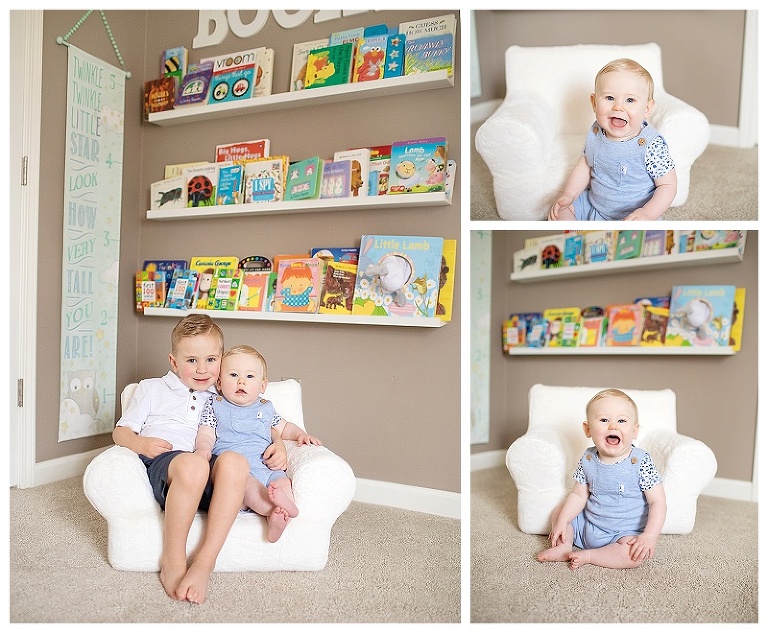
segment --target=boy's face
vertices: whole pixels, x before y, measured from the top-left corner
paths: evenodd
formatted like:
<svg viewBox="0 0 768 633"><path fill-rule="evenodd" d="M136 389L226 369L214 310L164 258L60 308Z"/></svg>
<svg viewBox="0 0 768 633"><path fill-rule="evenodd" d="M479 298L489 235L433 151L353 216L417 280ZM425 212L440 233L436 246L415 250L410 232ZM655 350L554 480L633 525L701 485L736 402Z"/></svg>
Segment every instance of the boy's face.
<svg viewBox="0 0 768 633"><path fill-rule="evenodd" d="M632 442L637 436L639 428L634 408L630 402L621 398L613 396L606 396L592 403L589 408L587 421L583 423L585 435L592 439L599 453L601 461L605 463L615 463L628 456L632 449Z"/></svg>
<svg viewBox="0 0 768 633"><path fill-rule="evenodd" d="M197 391L204 391L215 384L219 376L222 352L220 339L212 333L182 338L178 343L175 352L170 354L169 358L173 371L177 374L184 385Z"/></svg>
<svg viewBox="0 0 768 633"><path fill-rule="evenodd" d="M591 95L592 106L596 116L596 120L610 140L619 141L633 138L641 132L643 120L647 118L653 108L654 102L649 100L649 87L645 78L634 73L626 71L613 71L601 75L596 82L595 93Z"/></svg>
<svg viewBox="0 0 768 633"><path fill-rule="evenodd" d="M239 353L230 355L222 362L221 373L219 380L219 388L222 394L228 401L241 406L246 406L255 403L267 387L267 381L264 377L263 367L259 359L250 354Z"/></svg>

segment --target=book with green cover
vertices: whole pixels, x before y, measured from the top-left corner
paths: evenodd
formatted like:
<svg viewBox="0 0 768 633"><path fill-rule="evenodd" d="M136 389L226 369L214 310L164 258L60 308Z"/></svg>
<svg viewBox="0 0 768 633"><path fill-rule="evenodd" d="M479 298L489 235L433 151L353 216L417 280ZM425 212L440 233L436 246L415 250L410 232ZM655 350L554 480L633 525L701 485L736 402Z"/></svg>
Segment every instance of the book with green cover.
<svg viewBox="0 0 768 633"><path fill-rule="evenodd" d="M310 51L307 58L307 68L304 89L346 84L350 82L352 70L354 47L352 41L343 44L331 45Z"/></svg>

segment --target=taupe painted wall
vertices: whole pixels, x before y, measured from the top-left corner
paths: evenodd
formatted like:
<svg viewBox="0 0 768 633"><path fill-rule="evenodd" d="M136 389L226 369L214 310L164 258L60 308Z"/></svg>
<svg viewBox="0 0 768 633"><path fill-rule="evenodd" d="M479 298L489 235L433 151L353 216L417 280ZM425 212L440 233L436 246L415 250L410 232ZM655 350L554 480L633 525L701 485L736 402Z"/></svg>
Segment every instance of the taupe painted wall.
<svg viewBox="0 0 768 633"><path fill-rule="evenodd" d="M362 233L433 235L460 239L461 161L452 206L445 207L309 213L251 218L163 222L146 220L150 183L162 179L164 164L212 159L215 144L266 137L272 141L272 153L302 158L314 155L327 156L341 148L383 144L400 139L443 135L448 138L450 157L461 158L460 113L461 77L457 74L454 88L234 118L163 128L140 122L141 82L157 76L161 51L172 46L186 45L192 60L263 45L275 49L273 93L287 91L293 44L327 35L331 31L384 22L392 26L407 20L439 15L446 11L375 11L320 24L307 23L286 31L271 18L259 34L244 40L230 34L220 45L192 51L192 39L197 31L198 11L106 11L107 16L132 78L127 81L117 385L167 372L170 333L176 319L138 316L133 312L133 273L145 258L182 258L210 254L252 255L303 252L316 245L357 245ZM460 420L461 262L457 263L453 322L436 329L220 320L227 345L246 342L259 348L269 360L270 378L294 377L302 380L306 420L311 431L350 463L357 477L460 492ZM46 273L39 282L37 461L42 461L107 445L109 436L57 443L60 285L66 53L53 42L82 16L82 11L45 11L44 20L43 169L51 186L41 192L40 251ZM82 26L70 41L105 60L115 60L101 22L95 15ZM242 22L249 23L255 12L242 11ZM456 68L460 67L460 37L456 49Z"/></svg>
<svg viewBox="0 0 768 633"><path fill-rule="evenodd" d="M758 235L756 231L748 232L744 259L739 263L640 271L540 283L522 284L509 282L513 253L522 248L526 237L549 235L557 231L495 231L493 235L491 329L490 442L471 446L472 453L505 449L527 430L528 390L536 383L559 385L649 389L672 388L677 394L678 431L705 442L715 453L718 463L717 478L752 481L757 416L758 380ZM668 294L674 284L735 284L746 288L746 297L742 351L728 357L556 356L538 358L529 356L506 357L501 350L501 326L508 313L538 311L548 307L603 305L633 300L638 297Z"/></svg>
<svg viewBox="0 0 768 633"><path fill-rule="evenodd" d="M483 95L472 100L473 104L504 97L506 90L503 54L510 45L539 46L582 44L636 44L656 41L662 48L665 90L701 110L712 124L738 127L740 84L744 38L745 11L686 10L682 11L593 11L589 10L563 11L490 10L475 12L475 17Z"/></svg>

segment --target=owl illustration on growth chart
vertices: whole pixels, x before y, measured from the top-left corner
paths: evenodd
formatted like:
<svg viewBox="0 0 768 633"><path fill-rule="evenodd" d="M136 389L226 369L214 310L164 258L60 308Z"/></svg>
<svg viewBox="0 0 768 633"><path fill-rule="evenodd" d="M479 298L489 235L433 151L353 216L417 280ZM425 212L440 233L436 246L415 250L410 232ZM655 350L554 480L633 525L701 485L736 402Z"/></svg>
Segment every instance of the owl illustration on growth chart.
<svg viewBox="0 0 768 633"><path fill-rule="evenodd" d="M69 391L66 397L70 399L78 405L81 414L90 416L95 420L100 404L98 393L95 387L95 372L91 370L68 371Z"/></svg>

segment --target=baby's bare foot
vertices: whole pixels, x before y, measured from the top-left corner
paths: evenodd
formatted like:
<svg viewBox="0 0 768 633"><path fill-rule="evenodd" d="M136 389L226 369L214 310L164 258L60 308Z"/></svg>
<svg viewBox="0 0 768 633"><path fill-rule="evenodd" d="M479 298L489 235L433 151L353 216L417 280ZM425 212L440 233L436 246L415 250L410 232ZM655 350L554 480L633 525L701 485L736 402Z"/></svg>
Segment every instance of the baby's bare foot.
<svg viewBox="0 0 768 633"><path fill-rule="evenodd" d="M277 508L281 508L287 513L289 517L294 518L300 513L291 493L289 495L289 489L287 489L274 483L270 483L267 488L269 497L272 502Z"/></svg>
<svg viewBox="0 0 768 633"><path fill-rule="evenodd" d="M573 570L577 569L582 566L590 563L590 555L588 551L584 550L580 551L576 551L572 552L569 556L570 562L570 568Z"/></svg>
<svg viewBox="0 0 768 633"><path fill-rule="evenodd" d="M276 507L270 516L267 517L268 531L267 535L269 543L274 543L278 541L290 520L290 516L286 510L280 507Z"/></svg>
<svg viewBox="0 0 768 633"><path fill-rule="evenodd" d="M167 561L161 561L160 570L160 580L167 594L174 599L185 599L177 597L177 589L187 571L186 560L177 564Z"/></svg>
<svg viewBox="0 0 768 633"><path fill-rule="evenodd" d="M571 546L558 545L558 546L550 548L537 555L537 560L540 562L557 562L568 561L571 550Z"/></svg>

